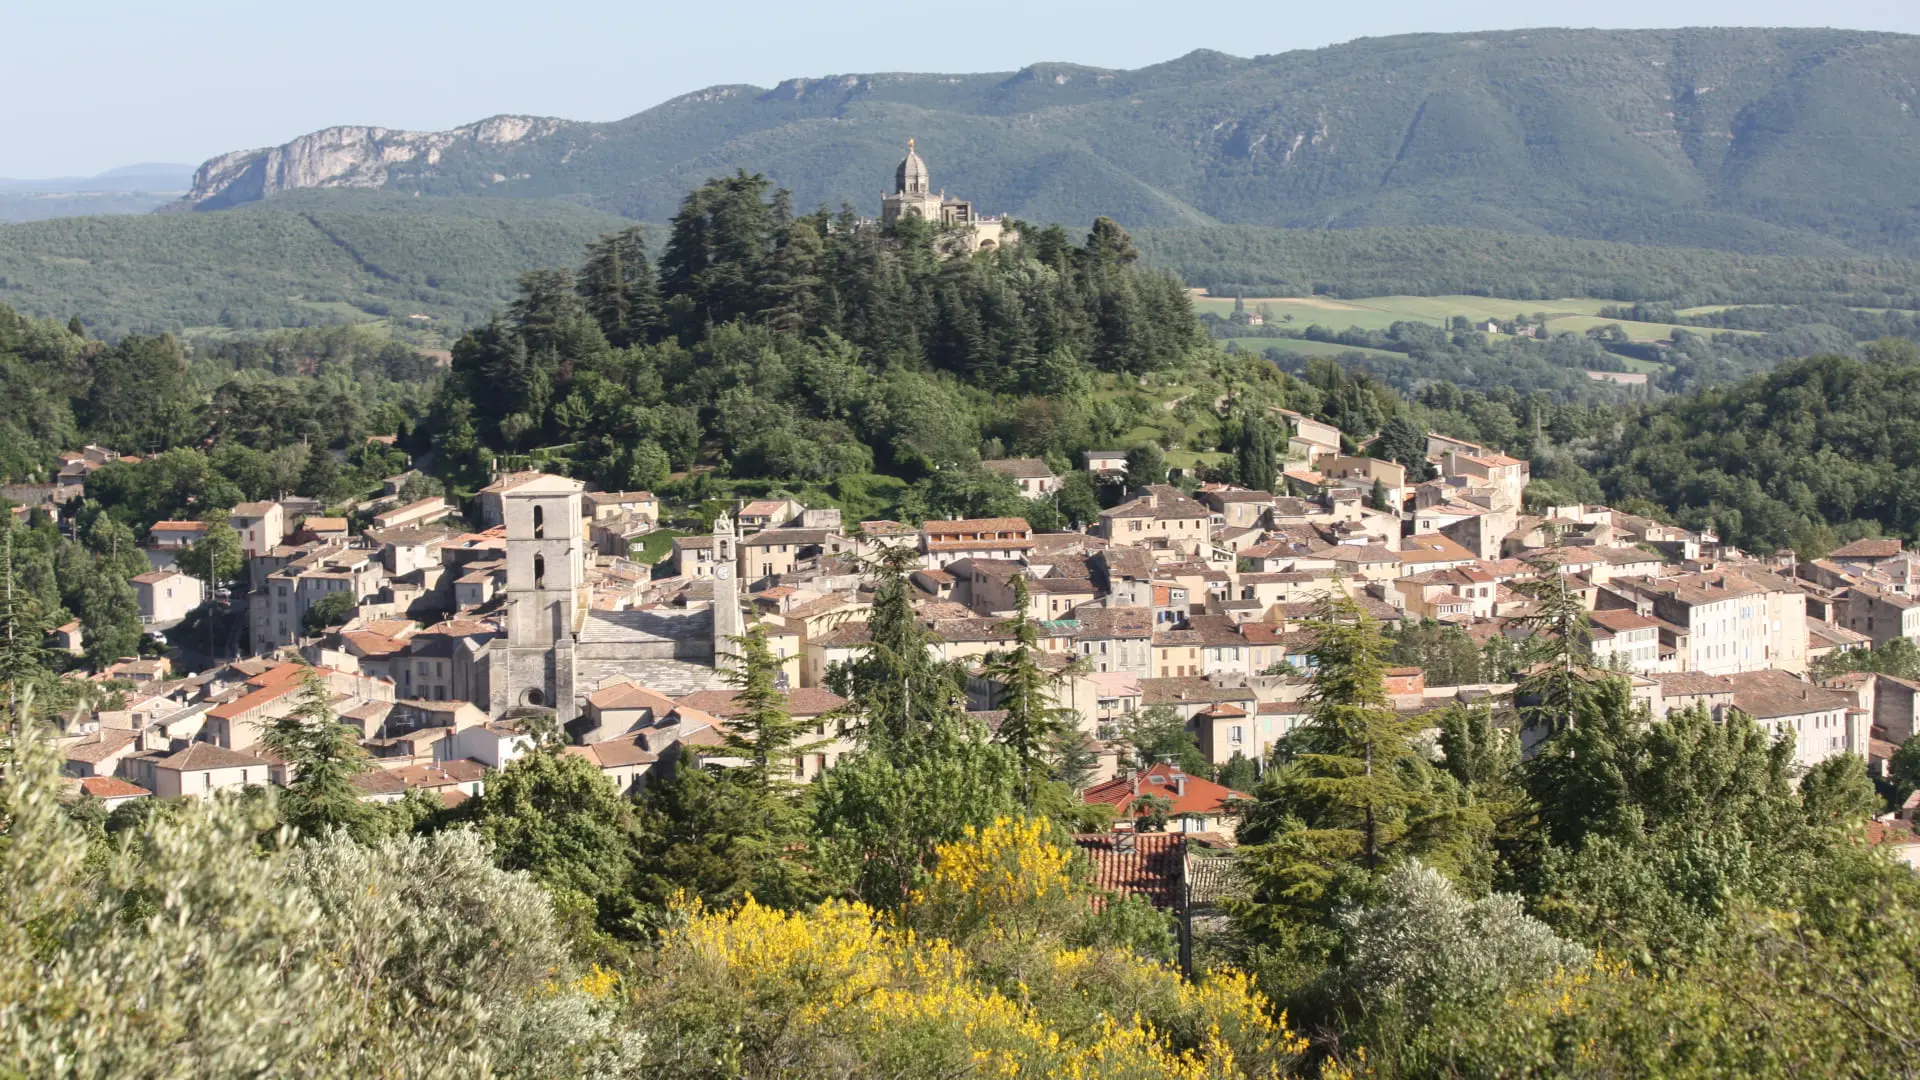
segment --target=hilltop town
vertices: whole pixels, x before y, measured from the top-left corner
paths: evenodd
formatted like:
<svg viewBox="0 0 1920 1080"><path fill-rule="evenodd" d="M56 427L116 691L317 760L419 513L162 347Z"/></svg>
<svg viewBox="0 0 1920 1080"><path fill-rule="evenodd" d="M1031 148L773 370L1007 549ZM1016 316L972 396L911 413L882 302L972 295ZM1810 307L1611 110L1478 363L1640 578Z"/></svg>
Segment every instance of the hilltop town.
<svg viewBox="0 0 1920 1080"><path fill-rule="evenodd" d="M1102 215L1084 231L989 214L938 186L911 140L875 215L796 208L766 177L735 169L686 193L662 243L637 222L590 240L577 267L525 272L504 308L441 341L429 315L257 335L237 325L182 341L0 311L0 690L0 1075L100 1077L1088 1077L1906 1076L1920 1016L1920 593L1915 592L1920 365L1908 313L1697 307L1595 306L1475 326L1468 297L1399 297L1392 312L1326 299L1199 296ZM1379 323L1374 330L1271 326L1269 303ZM431 297L451 263L406 288Z"/></svg>
<svg viewBox="0 0 1920 1080"><path fill-rule="evenodd" d="M61 744L81 789L114 802L288 781L286 765L261 748L263 729L297 707L303 671L316 670L376 767L354 780L372 801L424 790L454 805L535 744L533 719L547 715L567 733L567 752L592 762L626 793L684 757L718 747L730 717L729 644L748 624L764 628L791 711L829 737L789 763L795 778L814 779L852 749L848 703L829 689L830 672L862 655L872 594L871 559L888 548L912 552L913 608L942 660L970 664L966 707L991 729L1003 690L981 665L1016 644L1014 618L1031 620L1061 708L1096 759L1081 795L1126 810L1151 785L1175 784L1173 830L1232 837L1234 792L1163 761L1143 769L1124 740L1128 721L1152 709L1172 711L1209 767L1268 762L1276 742L1310 721L1315 619L1325 598L1346 597L1390 632L1424 624L1458 629L1479 646L1542 635L1540 585L1552 582L1588 611L1587 666L1623 678L1654 717L1699 704L1716 716L1737 710L1791 743L1796 767L1853 754L1877 772L1913 731L1916 682L1869 672L1820 679L1811 672L1833 654L1920 636L1914 557L1896 540L1857 541L1813 562L1749 556L1706 535L1593 505L1524 509L1529 463L1437 432L1427 437L1432 479L1414 482L1403 465L1342 451L1340 430L1282 409L1289 434L1281 493L1173 478L1129 487L1126 451L1086 451L1080 464L1113 499L1086 530L1038 532L1021 518L859 522L788 497L745 500L695 534L663 527L678 514L649 492L587 491L579 481L535 472L504 473L479 491L470 523L444 498L377 504L362 531L293 501L239 504L230 517L246 558L247 656L203 670L176 670L166 657L113 663L94 677L127 686L120 702L74 719ZM171 562L204 524L162 521L147 536L154 571L137 578L143 621L169 626L202 601L200 583ZM1457 684L1415 665L1388 671L1392 707L1416 719L1455 704L1514 707L1516 681ZM1057 491L1063 478L1039 458L984 461L1034 498ZM84 493L85 454L61 475L70 498ZM658 566L635 558L656 534L669 540Z"/></svg>

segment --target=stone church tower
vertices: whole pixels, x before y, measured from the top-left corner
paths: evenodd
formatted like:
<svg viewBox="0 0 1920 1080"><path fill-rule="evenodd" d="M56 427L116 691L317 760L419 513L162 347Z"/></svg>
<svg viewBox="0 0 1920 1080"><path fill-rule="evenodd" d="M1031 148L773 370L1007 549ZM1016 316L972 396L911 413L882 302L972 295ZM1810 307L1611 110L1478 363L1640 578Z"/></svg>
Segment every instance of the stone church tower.
<svg viewBox="0 0 1920 1080"><path fill-rule="evenodd" d="M501 493L507 543L506 638L493 644L489 675L493 716L520 706L551 708L562 724L575 716L575 647L580 615L585 611L585 555L582 531L582 483L562 477L534 473Z"/></svg>
<svg viewBox="0 0 1920 1080"><path fill-rule="evenodd" d="M951 198L932 189L928 168L909 138L907 155L896 168L894 192L883 196L881 219L884 224L907 218L919 218L953 231L946 241L949 251L969 254L1017 240L1017 233L1009 233L1002 218L979 217L970 201Z"/></svg>
<svg viewBox="0 0 1920 1080"><path fill-rule="evenodd" d="M737 570L738 536L736 527L730 517L723 513L715 520L713 528L715 572L712 608L714 633L714 663L717 670L725 671L732 665L739 652L732 640L744 634L745 630L740 604Z"/></svg>

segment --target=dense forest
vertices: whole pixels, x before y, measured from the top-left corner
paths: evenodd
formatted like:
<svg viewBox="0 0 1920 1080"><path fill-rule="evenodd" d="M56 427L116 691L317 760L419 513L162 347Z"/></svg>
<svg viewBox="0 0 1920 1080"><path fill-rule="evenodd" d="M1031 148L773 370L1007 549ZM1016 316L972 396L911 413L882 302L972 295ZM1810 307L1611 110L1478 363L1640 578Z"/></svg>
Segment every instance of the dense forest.
<svg viewBox="0 0 1920 1080"><path fill-rule="evenodd" d="M1669 309L1721 304L1807 304L1920 307L1920 264L1906 259L1740 253L1685 246L1611 242L1439 226L1339 229L1274 229L1236 226L1141 230L1136 240L1147 259L1220 296L1284 296L1483 295L1535 301L1578 296L1657 303Z"/></svg>
<svg viewBox="0 0 1920 1080"><path fill-rule="evenodd" d="M1576 449L1608 498L1649 500L1683 523L1715 526L1724 540L1761 552L1789 546L1812 558L1848 539L1879 532L1913 538L1920 529L1920 476L1914 450L1920 443L1920 356L1908 342L1891 340L1869 347L1867 360L1822 355L1787 364L1768 374L1627 411L1611 437Z"/></svg>
<svg viewBox="0 0 1920 1080"><path fill-rule="evenodd" d="M411 332L455 336L511 297L518 274L569 260L593 237L629 224L616 217L561 203L447 199L422 202L377 192L316 190L229 213L70 218L0 227L0 301L24 313L65 320L77 314L92 335L115 341L129 332L256 331L387 319Z"/></svg>
<svg viewBox="0 0 1920 1080"><path fill-rule="evenodd" d="M637 228L596 242L579 270L529 273L507 312L455 343L451 374L426 421L450 469L464 463L470 483L493 453L538 460L617 487L659 487L671 473L710 461L722 470L714 479L762 479L825 488L824 497L878 511L980 510L982 497L1003 501L1013 487L970 468L983 457L1012 452L1068 462L1077 453L1147 427L1134 441L1157 439L1185 417L1201 419L1193 437L1219 436L1211 405L1168 410L1154 388L1213 381L1220 358L1194 320L1189 298L1176 278L1144 269L1125 230L1102 218L1078 245L1061 228L1031 228L1023 243L963 260L941 257L942 234L914 220L883 230L823 212L798 217L763 178L743 175L708 183L686 199L653 266ZM1282 377L1269 370L1248 380L1282 391Z"/></svg>

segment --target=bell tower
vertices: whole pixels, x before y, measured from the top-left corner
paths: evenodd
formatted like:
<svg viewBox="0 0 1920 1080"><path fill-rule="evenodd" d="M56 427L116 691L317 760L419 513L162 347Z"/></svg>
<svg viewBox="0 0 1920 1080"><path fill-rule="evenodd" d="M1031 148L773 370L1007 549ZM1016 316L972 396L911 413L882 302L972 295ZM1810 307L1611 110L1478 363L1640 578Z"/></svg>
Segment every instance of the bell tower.
<svg viewBox="0 0 1920 1080"><path fill-rule="evenodd" d="M716 669L726 669L737 656L737 647L732 640L746 632L740 606L737 570L738 532L732 519L723 513L715 521L713 528L713 546L715 565L712 609L714 630L714 661Z"/></svg>
<svg viewBox="0 0 1920 1080"><path fill-rule="evenodd" d="M501 493L507 545L505 665L494 668L491 692L496 715L513 706L551 708L562 723L574 717L574 667L577 618L584 609L585 555L582 533L582 484L563 477L536 473Z"/></svg>

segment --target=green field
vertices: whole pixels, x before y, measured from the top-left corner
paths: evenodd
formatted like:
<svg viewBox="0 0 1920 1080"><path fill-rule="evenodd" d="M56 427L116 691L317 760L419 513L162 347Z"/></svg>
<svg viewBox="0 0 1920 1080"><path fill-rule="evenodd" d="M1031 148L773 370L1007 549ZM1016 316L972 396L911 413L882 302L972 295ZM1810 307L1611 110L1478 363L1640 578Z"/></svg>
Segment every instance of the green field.
<svg viewBox="0 0 1920 1080"><path fill-rule="evenodd" d="M1602 319L1598 313L1618 302L1588 297L1563 298L1547 301L1527 301L1465 295L1431 296L1388 296L1353 299L1311 298L1246 298L1246 309L1257 312L1263 304L1274 318L1274 325L1302 329L1314 324L1330 329L1387 330L1396 322L1416 321L1445 327L1458 315L1477 323L1491 319L1502 321L1545 314L1549 333L1583 333L1598 326L1619 325L1632 341L1643 342L1667 339L1673 330L1669 324ZM1195 310L1223 315L1232 312L1233 299L1195 296Z"/></svg>
<svg viewBox="0 0 1920 1080"><path fill-rule="evenodd" d="M1352 353L1383 357L1400 357L1404 355L1386 350L1343 345L1336 343L1283 338L1235 338L1226 341L1237 345L1243 351L1263 355L1268 348L1277 348L1285 352L1311 357L1336 356Z"/></svg>

